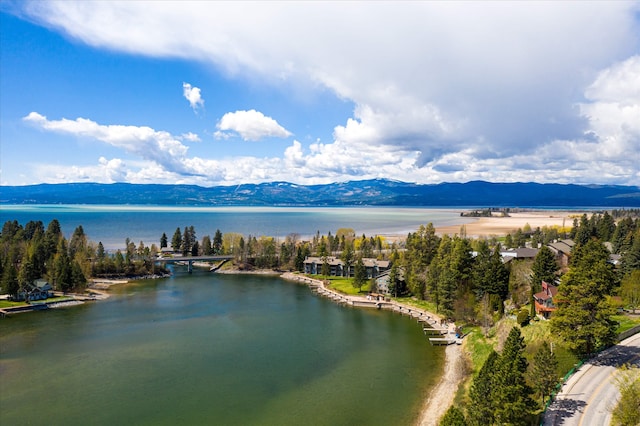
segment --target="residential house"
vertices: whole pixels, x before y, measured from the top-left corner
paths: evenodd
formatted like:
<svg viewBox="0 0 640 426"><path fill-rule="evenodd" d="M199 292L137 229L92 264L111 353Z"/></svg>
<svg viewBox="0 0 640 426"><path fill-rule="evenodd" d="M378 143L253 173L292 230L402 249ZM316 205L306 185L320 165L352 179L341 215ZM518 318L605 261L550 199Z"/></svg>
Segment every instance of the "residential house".
<svg viewBox="0 0 640 426"><path fill-rule="evenodd" d="M326 257L326 262L329 268L329 276L354 276L355 262L354 262L349 269L342 260L332 256ZM363 263L366 269L367 274L367 278L375 278L381 273L389 269L391 265L389 261L373 259L374 258L363 258ZM322 275L322 267L325 261L322 257L307 257L304 262L304 273L312 275Z"/></svg>
<svg viewBox="0 0 640 426"><path fill-rule="evenodd" d="M387 295L392 294L389 288L390 268L377 276L375 280L376 282L376 287L378 292ZM404 283L405 282L404 271L402 268L398 268L398 281L400 281L400 287L403 288L406 286Z"/></svg>
<svg viewBox="0 0 640 426"><path fill-rule="evenodd" d="M31 301L44 300L53 296L53 289L51 285L45 280L37 280L32 283L27 284L21 288L16 299L21 300Z"/></svg>
<svg viewBox="0 0 640 426"><path fill-rule="evenodd" d="M542 316L546 319L549 319L553 311L555 311L556 307L553 302L553 298L557 295L558 289L555 285L550 284L542 280L542 291L538 293L534 294L534 300L536 313Z"/></svg>
<svg viewBox="0 0 640 426"><path fill-rule="evenodd" d="M519 259L517 260L524 259L529 259L533 260L536 256L538 252L538 248L529 248L524 247L520 248L505 250L501 251L501 255L504 263L506 263L512 260Z"/></svg>
<svg viewBox="0 0 640 426"><path fill-rule="evenodd" d="M572 250L575 245L574 241L570 239L565 239L549 244L548 246L554 253L559 262L560 266L564 268L568 267L571 254Z"/></svg>

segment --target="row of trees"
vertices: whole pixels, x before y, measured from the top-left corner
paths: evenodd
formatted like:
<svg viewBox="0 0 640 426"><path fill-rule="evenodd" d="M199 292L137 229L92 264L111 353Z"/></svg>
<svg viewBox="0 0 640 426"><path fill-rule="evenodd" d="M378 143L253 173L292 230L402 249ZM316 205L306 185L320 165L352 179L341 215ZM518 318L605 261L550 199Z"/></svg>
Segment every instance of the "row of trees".
<svg viewBox="0 0 640 426"><path fill-rule="evenodd" d="M16 221L8 221L3 225L0 240L0 284L4 293L8 293L13 297L17 296L21 290L26 288L38 279L46 277L56 290L67 291L84 288L87 281L86 277L90 274L90 266L85 255L87 240L82 227L77 228L69 241L63 236L58 220L52 220L46 229L41 221L27 223L24 227Z"/></svg>
<svg viewBox="0 0 640 426"><path fill-rule="evenodd" d="M539 407L534 398L539 396L541 405L558 382L556 373L557 361L547 344L541 345L534 355L531 369L525 355L526 346L518 326L510 330L501 353L492 350L473 382L468 394L469 402L464 410L452 406L445 414L440 423L445 426L469 425L473 426L498 425L529 425L535 423L535 414Z"/></svg>
<svg viewBox="0 0 640 426"><path fill-rule="evenodd" d="M48 225L46 229L41 221L31 221L23 226L16 221L8 221L3 225L0 237L0 289L14 297L26 290L38 279L45 279L57 290L65 292L85 290L89 277L114 276L137 276L168 272L153 262L158 250L154 244L147 248L142 241L137 246L127 238L124 251L120 250L113 254L107 253L102 243L95 244L89 241L81 225L76 228L68 240L63 234L59 222L54 219Z"/></svg>
<svg viewBox="0 0 640 426"><path fill-rule="evenodd" d="M358 259L376 256L382 258L388 246L381 236L369 237L363 235L358 238L352 228L340 228L334 236L330 231L327 235L321 235L318 231L310 241L300 241L300 237L296 234L289 234L281 240L273 237L244 236L236 233L223 233L217 229L214 236L206 235L199 242L196 237L196 232L193 226L188 226L183 229L178 227L173 234L170 244L172 250L185 256L212 255L233 255L238 262L250 267L265 268L272 268L303 271L304 261L308 256L315 255L326 259L330 256L340 256L351 268ZM169 240L165 232L160 239L160 249L169 247Z"/></svg>
<svg viewBox="0 0 640 426"><path fill-rule="evenodd" d="M406 251L394 253L395 262L402 266L408 291L419 298L434 302L439 313L446 317L468 321L475 321L477 314L481 317L491 317L494 311L503 312L503 303L508 295L510 271L501 259L500 244L491 248L486 240L473 240L456 236L437 236L432 223L419 228L417 232L409 234L406 241ZM391 286L397 285L392 281Z"/></svg>

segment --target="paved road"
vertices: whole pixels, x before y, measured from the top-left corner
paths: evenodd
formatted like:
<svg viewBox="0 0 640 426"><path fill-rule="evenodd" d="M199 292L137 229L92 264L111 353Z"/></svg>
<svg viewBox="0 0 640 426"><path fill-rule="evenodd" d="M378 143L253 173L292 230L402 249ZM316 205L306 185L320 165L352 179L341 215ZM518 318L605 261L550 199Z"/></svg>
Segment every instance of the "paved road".
<svg viewBox="0 0 640 426"><path fill-rule="evenodd" d="M545 413L544 425L582 426L603 426L611 424L611 410L615 405L619 395L615 382L617 367L627 363L640 366L640 333L623 340L617 345L602 352L596 357L583 365L565 384L561 392Z"/></svg>

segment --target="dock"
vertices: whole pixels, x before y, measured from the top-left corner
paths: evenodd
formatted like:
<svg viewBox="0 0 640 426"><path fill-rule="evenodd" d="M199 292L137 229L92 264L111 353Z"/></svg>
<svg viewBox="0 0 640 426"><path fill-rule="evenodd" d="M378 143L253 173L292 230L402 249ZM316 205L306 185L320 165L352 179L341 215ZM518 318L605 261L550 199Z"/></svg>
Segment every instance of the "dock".
<svg viewBox="0 0 640 426"><path fill-rule="evenodd" d="M461 344L462 343L460 339L446 337L448 338L429 338L430 343L433 345L446 345L455 344L453 343Z"/></svg>
<svg viewBox="0 0 640 426"><path fill-rule="evenodd" d="M342 294L325 286L323 281L305 276L291 273L284 273L282 278L300 282L309 286L312 292L332 300L340 304L356 307L390 310L404 316L405 315L414 319L420 324L422 324L425 336L429 336L429 342L433 345L439 345L462 344L462 339L457 337L455 324L445 322L438 316L418 308L401 304L395 301L379 297L354 296Z"/></svg>

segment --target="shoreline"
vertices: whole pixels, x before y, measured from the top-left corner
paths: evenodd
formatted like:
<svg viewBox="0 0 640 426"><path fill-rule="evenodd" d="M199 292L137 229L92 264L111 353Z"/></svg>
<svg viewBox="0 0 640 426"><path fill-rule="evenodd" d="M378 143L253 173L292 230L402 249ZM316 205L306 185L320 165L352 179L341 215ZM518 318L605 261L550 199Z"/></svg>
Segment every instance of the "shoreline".
<svg viewBox="0 0 640 426"><path fill-rule="evenodd" d="M533 231L538 227L556 227L560 228L567 227L572 227L574 218L579 217L583 214L590 214L589 212L575 211L525 211L512 213L507 217L496 216L486 217L473 217L473 221L463 224L436 227L436 233L440 235L449 234L447 235L461 234L461 229L465 231L467 237L472 238L480 238L494 236L501 236L523 228L528 224Z"/></svg>
<svg viewBox="0 0 640 426"><path fill-rule="evenodd" d="M422 404L416 424L420 426L437 426L440 419L445 413L453 402L456 393L463 378L461 363L463 362L461 345L455 343L446 345L443 371L437 383L429 393L428 397ZM281 279L302 283L312 288L323 289L317 292L340 304L350 303L354 307L368 307L376 310L376 302L370 302L363 296L349 296L338 293L325 287L323 281L288 272L280 275ZM387 307L385 309L409 315L413 318L417 318L436 328L441 319L439 315L394 301L390 304L399 308ZM449 323L447 328L450 332L455 329L455 323Z"/></svg>

